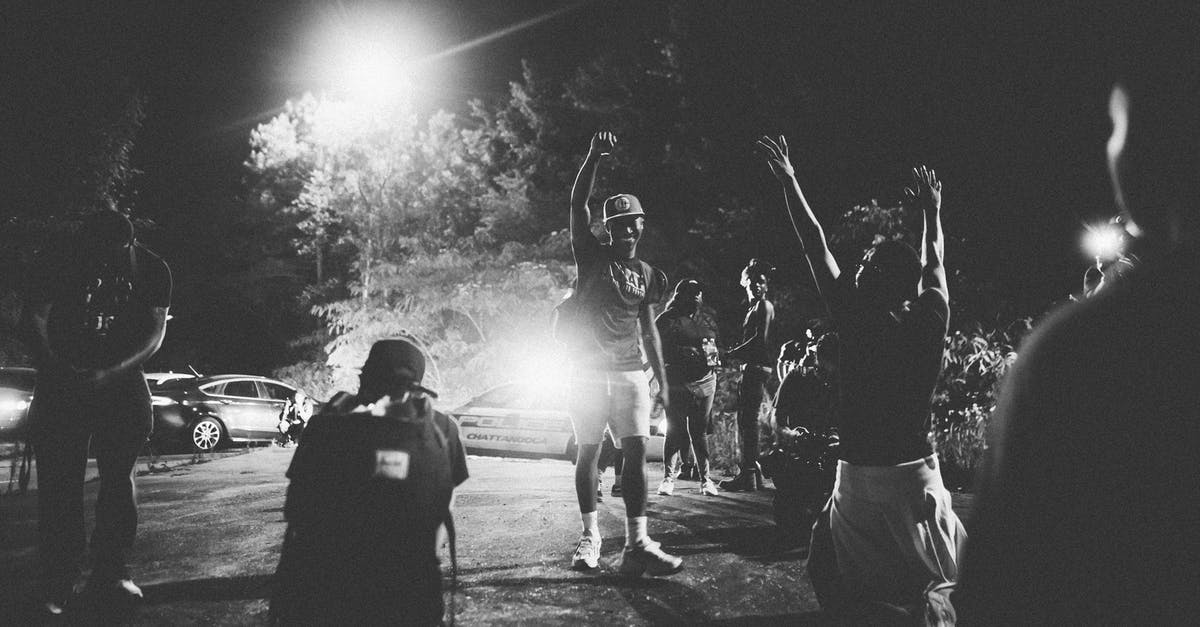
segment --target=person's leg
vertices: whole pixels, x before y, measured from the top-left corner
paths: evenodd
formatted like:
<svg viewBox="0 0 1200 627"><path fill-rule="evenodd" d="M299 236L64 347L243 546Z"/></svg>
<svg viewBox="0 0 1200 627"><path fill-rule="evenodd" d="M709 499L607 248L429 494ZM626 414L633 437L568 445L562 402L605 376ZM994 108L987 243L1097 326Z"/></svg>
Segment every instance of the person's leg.
<svg viewBox="0 0 1200 627"><path fill-rule="evenodd" d="M688 417L687 426L692 449L694 453L696 466L699 476L701 493L709 494L715 490L715 485L710 486L711 481L709 477L709 453L706 432L715 394L715 381L710 385L704 386L693 392L694 403L693 408Z"/></svg>
<svg viewBox="0 0 1200 627"><path fill-rule="evenodd" d="M83 503L83 486L87 460L89 434L81 406L60 391L39 386L40 391L30 412L31 436L37 473L39 593L43 600L57 606L51 612L60 613L80 572L80 562L86 546L86 536Z"/></svg>
<svg viewBox="0 0 1200 627"><path fill-rule="evenodd" d="M646 573L653 575L663 575L677 572L682 566L682 559L663 552L657 543L651 541L647 534L645 448L649 435L649 418L651 407L648 379L642 371L613 373L613 411L609 421L613 431L621 440L624 463L622 478L624 499L626 507L626 545L619 570L624 574L635 575Z"/></svg>
<svg viewBox="0 0 1200 627"><path fill-rule="evenodd" d="M600 450L600 444L580 444L578 448L575 470L575 484L580 512L584 514L597 511L596 499L596 491L598 475L597 462Z"/></svg>
<svg viewBox="0 0 1200 627"><path fill-rule="evenodd" d="M681 453L688 447L687 419L688 409L684 396L689 393L684 386L671 386L670 390L672 402L666 411L667 425L667 433L665 438L663 460L665 478L673 479L678 476L678 468Z"/></svg>
<svg viewBox="0 0 1200 627"><path fill-rule="evenodd" d="M610 403L606 374L589 371L577 372L571 383L570 400L570 410L578 449L574 479L582 526L582 532L572 559L572 568L580 570L593 570L599 567L601 540L598 519L596 494L598 475L597 466L607 413Z"/></svg>
<svg viewBox="0 0 1200 627"><path fill-rule="evenodd" d="M737 408L737 420L742 451L741 470L735 479L722 482L721 488L732 491L752 491L761 487L761 475L758 468L759 430L758 415L765 392L764 387L766 376L761 368L747 366L743 372L743 376L739 389L739 398Z"/></svg>
<svg viewBox="0 0 1200 627"><path fill-rule="evenodd" d="M97 461L100 483L91 543L93 569L88 588L107 594L112 593L120 598L141 597L141 592L131 581L127 566L127 560L135 542L138 519L135 487L133 474L138 455L147 440L153 420L148 387L139 373L136 378L98 394L93 408L96 418L91 445Z"/></svg>

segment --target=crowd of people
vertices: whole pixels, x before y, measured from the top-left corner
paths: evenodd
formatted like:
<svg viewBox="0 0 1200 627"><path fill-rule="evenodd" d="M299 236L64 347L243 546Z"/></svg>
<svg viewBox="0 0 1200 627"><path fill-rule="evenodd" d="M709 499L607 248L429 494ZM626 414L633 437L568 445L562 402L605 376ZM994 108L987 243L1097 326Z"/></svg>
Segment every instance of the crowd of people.
<svg viewBox="0 0 1200 627"><path fill-rule="evenodd" d="M779 441L816 442L814 457L836 450L836 470L828 499L812 524L808 570L823 609L855 624L1052 624L1090 622L1177 623L1195 614L1198 587L1196 550L1180 546L1197 520L1194 485L1177 495L1177 467L1196 443L1196 399L1194 327L1179 314L1196 309L1194 238L1200 174L1200 133L1195 112L1171 106L1197 102L1196 84L1181 80L1165 88L1137 72L1112 90L1109 160L1116 200L1136 236L1137 251L1085 277L1086 303L1059 312L1031 335L1001 394L991 430L972 539L952 507L930 439L931 402L941 369L951 312L941 214L943 185L935 170L919 165L905 191L906 205L924 217L919 250L894 239L878 242L866 251L854 272L843 272L799 183L786 138L761 137L756 148L782 186L785 204L816 289L828 311L834 331L784 344L776 365L769 351L774 308L767 296L771 265L753 258L740 277L748 303L740 344L721 351L715 326L702 312L703 284L687 277L677 282L664 313L653 315L668 279L636 256L647 215L636 197L620 193L604 201L602 219L610 241L603 244L591 231L590 197L598 165L617 141L608 131L595 134L572 193L571 226L586 340L574 347L577 363L571 395L579 448L575 484L584 528L571 564L584 571L598 569L601 539L596 521L596 455L607 424L626 462L621 480L628 519L620 573L666 575L682 569L683 559L669 554L647 534L645 451L652 405L643 354L661 385L654 400L666 408L669 425L660 495L674 495L683 450L692 452L702 495L762 489L758 411L776 366L781 383L773 407ZM724 356L741 362L737 420L741 452L738 475L714 486L706 443L716 367ZM1152 430L1149 442L1129 443L1120 424L1130 419ZM1139 377L1119 375L1109 355L1120 355Z"/></svg>
<svg viewBox="0 0 1200 627"><path fill-rule="evenodd" d="M590 201L598 167L618 140L609 131L595 134L571 192L570 236L579 279L568 306L560 306L559 322L574 351L570 403L578 450L574 481L582 529L570 564L579 570L599 570L602 540L597 511L600 460L617 454L626 528L620 574L668 576L684 566L648 534L646 446L654 404L665 408L669 425L660 495L674 495L682 457L689 457L702 495L762 489L758 412L776 367L782 382L773 407L782 438L836 433L837 463L828 499L812 524L808 569L822 607L856 623L997 624L1180 624L1197 616L1200 558L1191 537L1197 522L1197 327L1188 314L1200 308L1196 205L1200 200L1200 110L1194 75L1138 70L1111 89L1112 132L1107 148L1115 198L1136 238L1138 265L1088 277L1089 299L1055 313L1031 334L999 397L969 539L942 483L937 454L926 437L951 314L941 213L943 183L932 168L914 168L906 204L924 217L919 249L889 239L867 250L854 272L843 272L801 187L785 137L762 137L756 149L778 181L811 278L837 332L814 335L809 348L786 342L777 362L771 351L774 308L768 297L771 264L752 258L741 274L748 303L740 342L723 351L699 281L684 277L670 290L667 275L637 257L647 215L638 197L624 192L605 199L601 211L607 242L593 234ZM93 594L112 601L141 597L125 563L137 529L131 468L150 427L150 402L141 367L162 342L172 286L168 266L136 242L128 219L101 211L80 232L79 247L41 268L26 316L39 369L32 438L39 468L39 597L45 611L59 615L73 592L85 547L82 482L89 441L100 463L100 492L91 542ZM322 556L324 572L344 572L353 553L376 567L373 587L330 587L319 578L291 591L294 605L277 609L303 623L302 602L334 591L343 611L436 624L442 612L435 540L455 488L468 474L454 422L431 410L420 349L404 340L387 340L371 350L358 393L335 399L304 435L290 471L288 544L294 557ZM407 499L437 480L417 536L396 537L390 506L358 520L372 540L346 550L295 548L338 533L347 484L369 482L378 501ZM713 480L706 438L721 359L741 362L737 423L741 445L739 474L719 484ZM409 450L383 448L370 438L330 449L320 426L336 411L395 439L415 425L435 463L411 467ZM332 477L324 471L345 462L347 450L371 459ZM436 603L407 603L415 586ZM653 389L643 361L662 384ZM383 543L396 551L363 551ZM654 308L671 291L665 312Z"/></svg>

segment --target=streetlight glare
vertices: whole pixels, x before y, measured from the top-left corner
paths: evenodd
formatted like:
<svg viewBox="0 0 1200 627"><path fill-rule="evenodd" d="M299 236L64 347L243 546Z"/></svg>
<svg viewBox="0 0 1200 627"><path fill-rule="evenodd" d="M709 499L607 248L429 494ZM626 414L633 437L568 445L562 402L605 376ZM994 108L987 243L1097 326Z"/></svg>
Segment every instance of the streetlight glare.
<svg viewBox="0 0 1200 627"><path fill-rule="evenodd" d="M433 37L407 16L397 11L379 8L375 10L327 15L318 27L314 49L317 61L316 74L322 84L336 96L367 104L395 103L412 95L418 68L429 52Z"/></svg>

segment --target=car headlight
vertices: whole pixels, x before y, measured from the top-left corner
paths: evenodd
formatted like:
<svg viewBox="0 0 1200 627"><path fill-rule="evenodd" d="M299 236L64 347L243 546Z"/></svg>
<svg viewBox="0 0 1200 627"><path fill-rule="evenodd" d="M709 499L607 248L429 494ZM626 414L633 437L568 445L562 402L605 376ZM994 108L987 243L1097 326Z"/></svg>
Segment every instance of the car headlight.
<svg viewBox="0 0 1200 627"><path fill-rule="evenodd" d="M156 396L151 396L152 405L157 406L167 406L176 404L175 400L168 397Z"/></svg>
<svg viewBox="0 0 1200 627"><path fill-rule="evenodd" d="M25 410L29 405L28 401L21 399L3 398L5 399L0 399L0 411L7 412L20 412Z"/></svg>

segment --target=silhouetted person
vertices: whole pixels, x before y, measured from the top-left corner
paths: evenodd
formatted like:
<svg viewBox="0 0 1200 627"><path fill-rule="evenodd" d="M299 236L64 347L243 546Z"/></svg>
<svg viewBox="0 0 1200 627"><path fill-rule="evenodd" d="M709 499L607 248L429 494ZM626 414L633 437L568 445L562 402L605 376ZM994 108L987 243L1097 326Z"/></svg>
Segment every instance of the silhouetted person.
<svg viewBox="0 0 1200 627"><path fill-rule="evenodd" d="M653 401L647 376L642 365L644 352L659 382L666 381L658 332L654 322L654 307L667 289L665 274L637 258L636 251L644 229L644 212L639 200L630 194L613 195L603 203L604 224L612 242L603 245L590 230L592 214L588 204L600 159L610 154L617 139L609 131L594 134L572 190L570 213L571 242L578 273L578 291L583 330L581 343L575 347L569 406L578 445L575 484L583 531L572 559L572 568L591 571L599 567L601 540L596 510L597 458L606 425L620 442L623 456L622 495L626 510L626 542L619 571L631 575L664 575L679 571L683 560L666 553L647 535L645 450ZM658 401L669 411L669 386L660 386Z"/></svg>
<svg viewBox="0 0 1200 627"><path fill-rule="evenodd" d="M987 450L960 587L954 598L963 624L1032 625L1088 624L1139 625L1194 624L1200 614L1200 556L1195 536L1200 520L1200 455L1200 347L1200 247L1197 242L1200 201L1200 86L1195 59L1170 57L1129 72L1111 90L1110 109L1113 128L1106 150L1116 201L1140 236L1134 243L1141 262L1127 276L1085 301L1070 305L1041 322L1023 344L1017 361L1005 380L990 425Z"/></svg>
<svg viewBox="0 0 1200 627"><path fill-rule="evenodd" d="M744 320L742 343L728 351L728 356L743 361L742 378L738 388L737 421L741 443L741 458L739 474L733 478L721 482L720 488L731 491L751 491L762 489L762 474L758 464L759 454L759 413L773 369L773 356L770 343L774 309L767 297L770 273L775 269L769 264L759 259L752 259L742 271L740 284L746 291L749 306Z"/></svg>
<svg viewBox="0 0 1200 627"><path fill-rule="evenodd" d="M940 372L949 317L948 291L943 260L944 239L940 217L941 185L934 172L922 166L913 170L914 186L906 191L909 202L925 214L921 256L905 243L886 240L867 251L856 274L843 274L830 252L823 231L799 188L784 139L762 138L758 144L772 171L783 184L789 213L818 287L836 324L840 343L841 403L839 415L840 457L835 488L829 504L828 538L818 518L809 565L822 605L840 611L889 608L921 612L928 604L945 605L944 591L957 579L958 552L966 534L951 507L950 494L942 484L937 457L929 441L932 396ZM836 560L830 572L828 556L820 554L831 546ZM944 592L935 599L926 594L936 590Z"/></svg>
<svg viewBox="0 0 1200 627"><path fill-rule="evenodd" d="M292 625L439 625L443 619L442 581L437 551L438 529L444 524L454 532L449 513L455 488L468 478L466 455L456 422L431 407L435 393L422 385L426 358L415 344L405 339L388 339L375 342L362 368L358 394L339 393L307 424L288 470L289 485L284 511L288 526L274 584L271 613L273 623Z"/></svg>
<svg viewBox="0 0 1200 627"><path fill-rule="evenodd" d="M51 251L40 259L30 288L27 324L38 372L35 399L30 414L37 471L39 524L39 602L46 613L61 614L78 579L85 546L83 484L90 443L100 472L100 486L90 547L92 568L86 591L103 605L140 599L143 594L131 579L126 563L136 537L137 515L133 477L135 461L153 426L150 395L141 366L161 347L172 290L171 272L161 259L135 241L132 222L118 212L105 210L86 216L69 247Z"/></svg>
<svg viewBox="0 0 1200 627"><path fill-rule="evenodd" d="M675 478L679 475L678 463L683 451L691 449L699 474L701 495L716 496L717 488L709 477L708 450L706 432L716 390L716 368L719 364L716 324L702 312L703 292L700 284L693 280L683 280L678 283L664 311L656 320L662 342L666 370L672 402L667 412L668 425L664 447L664 478L658 489L660 495L673 495Z"/></svg>
<svg viewBox="0 0 1200 627"><path fill-rule="evenodd" d="M774 404L776 427L794 429L802 427L811 431L820 432L837 426L838 387L837 382L837 335L828 333L810 342L806 350L799 355L792 351L781 349L778 369L782 379Z"/></svg>

